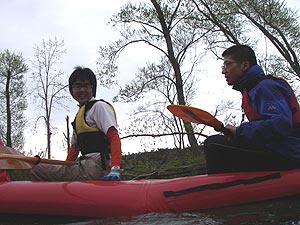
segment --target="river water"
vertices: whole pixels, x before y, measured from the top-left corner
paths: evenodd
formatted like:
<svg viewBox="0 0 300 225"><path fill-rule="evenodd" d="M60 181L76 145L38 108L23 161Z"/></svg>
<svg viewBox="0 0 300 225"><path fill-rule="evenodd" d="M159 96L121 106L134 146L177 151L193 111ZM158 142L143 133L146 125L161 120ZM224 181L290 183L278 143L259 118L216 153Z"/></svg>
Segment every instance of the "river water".
<svg viewBox="0 0 300 225"><path fill-rule="evenodd" d="M103 219L67 217L57 216L50 216L0 215L0 225L25 225L29 224L44 225L53 224L72 225L199 225L279 225L300 225L300 197L291 197L282 199L267 201L256 203L215 209L203 210L196 212L172 214L174 213L164 213L166 214L157 213L128 217L109 218Z"/></svg>

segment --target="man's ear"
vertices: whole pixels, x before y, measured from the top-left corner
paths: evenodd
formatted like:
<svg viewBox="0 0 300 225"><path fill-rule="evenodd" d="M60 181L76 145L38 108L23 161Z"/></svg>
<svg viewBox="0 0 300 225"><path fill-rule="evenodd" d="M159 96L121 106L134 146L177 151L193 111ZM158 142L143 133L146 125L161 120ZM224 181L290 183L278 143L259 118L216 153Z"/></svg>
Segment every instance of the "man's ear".
<svg viewBox="0 0 300 225"><path fill-rule="evenodd" d="M249 69L250 67L250 62L248 61L243 61L242 63L242 67L243 71L245 71Z"/></svg>

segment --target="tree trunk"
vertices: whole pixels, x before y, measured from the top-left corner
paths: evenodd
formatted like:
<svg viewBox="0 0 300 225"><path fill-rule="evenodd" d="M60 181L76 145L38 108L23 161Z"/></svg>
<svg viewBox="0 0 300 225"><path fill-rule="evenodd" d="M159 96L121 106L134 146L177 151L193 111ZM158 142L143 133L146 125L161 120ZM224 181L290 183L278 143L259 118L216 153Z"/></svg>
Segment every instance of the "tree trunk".
<svg viewBox="0 0 300 225"><path fill-rule="evenodd" d="M66 137L67 151L69 151L70 147L70 136L69 121L69 117L68 114L66 118L67 132L65 136Z"/></svg>
<svg viewBox="0 0 300 225"><path fill-rule="evenodd" d="M6 101L7 119L7 124L6 141L6 146L11 147L12 147L11 129L11 117L10 100L10 91L9 91L11 75L11 71L8 70L7 73L7 78L5 94L6 96Z"/></svg>
<svg viewBox="0 0 300 225"><path fill-rule="evenodd" d="M171 38L170 31L167 25L162 11L160 7L160 6L156 0L151 0L152 3L156 10L163 32L167 47L169 60L174 70L174 74L176 82L176 89L177 93L178 103L184 105L186 104L184 96L183 85L183 84L180 67L178 60L176 59ZM188 134L188 139L192 149L197 150L199 146L198 145L195 135L192 134ZM188 122L184 121L184 127L186 132L189 133L193 133L194 131L192 126L190 122Z"/></svg>
<svg viewBox="0 0 300 225"><path fill-rule="evenodd" d="M48 159L51 159L51 136L50 123L48 119L47 124L47 147Z"/></svg>

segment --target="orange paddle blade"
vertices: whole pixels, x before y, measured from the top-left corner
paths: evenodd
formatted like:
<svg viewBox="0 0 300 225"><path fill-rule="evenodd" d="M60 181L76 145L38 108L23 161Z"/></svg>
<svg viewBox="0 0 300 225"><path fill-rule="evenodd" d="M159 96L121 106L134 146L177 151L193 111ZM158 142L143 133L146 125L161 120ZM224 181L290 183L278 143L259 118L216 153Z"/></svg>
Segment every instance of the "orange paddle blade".
<svg viewBox="0 0 300 225"><path fill-rule="evenodd" d="M226 135L232 135L231 131L228 129L224 127L223 123L218 120L213 116L209 113L201 109L189 106L181 105L168 105L167 108L172 114L184 120L191 122L198 123L210 126L214 128L215 130L223 133Z"/></svg>

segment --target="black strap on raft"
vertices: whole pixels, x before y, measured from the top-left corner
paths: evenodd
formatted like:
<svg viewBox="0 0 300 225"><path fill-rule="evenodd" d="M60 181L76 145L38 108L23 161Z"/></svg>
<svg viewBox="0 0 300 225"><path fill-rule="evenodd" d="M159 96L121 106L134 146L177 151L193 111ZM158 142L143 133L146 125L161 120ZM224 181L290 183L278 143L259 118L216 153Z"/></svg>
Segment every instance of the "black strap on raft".
<svg viewBox="0 0 300 225"><path fill-rule="evenodd" d="M280 173L273 173L267 175L253 178L247 179L241 179L223 183L215 183L204 185L194 187L181 190L177 191L165 191L164 194L165 197L172 197L179 196L195 192L203 191L208 190L220 189L234 186L244 184L251 184L263 182L272 179L277 179L281 177Z"/></svg>

